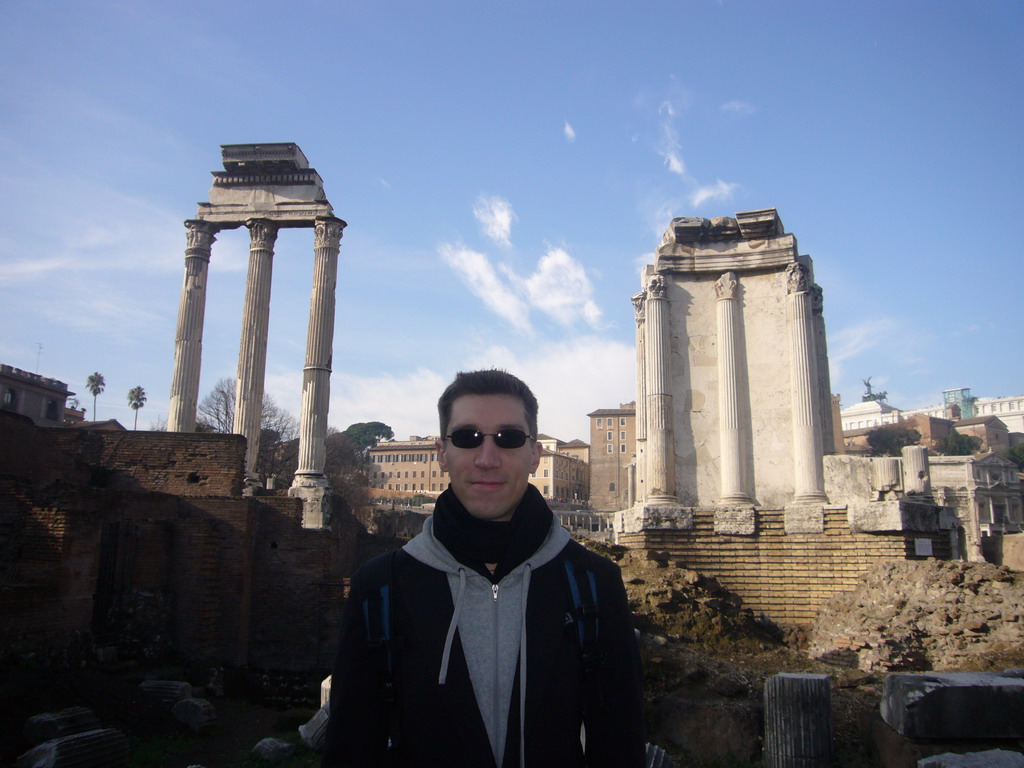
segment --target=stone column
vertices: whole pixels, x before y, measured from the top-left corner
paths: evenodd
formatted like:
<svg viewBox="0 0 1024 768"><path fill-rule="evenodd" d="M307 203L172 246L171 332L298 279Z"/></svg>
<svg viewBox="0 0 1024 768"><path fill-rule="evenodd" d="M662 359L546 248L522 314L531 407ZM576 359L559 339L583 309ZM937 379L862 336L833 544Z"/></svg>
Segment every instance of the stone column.
<svg viewBox="0 0 1024 768"><path fill-rule="evenodd" d="M645 341L645 375L647 391L646 404L646 428L647 450L645 459L646 479L646 498L650 500L675 501L676 486L674 461L673 408L669 367L671 354L667 287L665 277L656 273L648 283L644 325Z"/></svg>
<svg viewBox="0 0 1024 768"><path fill-rule="evenodd" d="M318 218L315 223L315 258L301 408L298 465L293 485L327 485L324 477L325 451L332 361L338 255L345 222L338 218Z"/></svg>
<svg viewBox="0 0 1024 768"><path fill-rule="evenodd" d="M633 494L632 502L640 501L647 497L643 479L645 477L644 462L646 451L646 420L647 410L646 405L647 389L646 385L645 332L645 312L646 292L642 291L632 297L636 324L636 379L635 386L636 400L635 425L636 451Z"/></svg>
<svg viewBox="0 0 1024 768"><path fill-rule="evenodd" d="M242 321L235 404L234 432L247 437L245 468L247 483L251 485L258 483L256 472L256 462L259 452L269 321L273 252L278 230L276 224L266 219L250 219L245 223L250 232L250 254Z"/></svg>
<svg viewBox="0 0 1024 768"><path fill-rule="evenodd" d="M726 507L753 504L744 480L744 430L741 420L742 409L739 399L737 378L739 365L737 331L739 310L738 283L734 272L725 272L715 284L717 303L719 425L720 437L720 473L721 493L719 504Z"/></svg>
<svg viewBox="0 0 1024 768"><path fill-rule="evenodd" d="M790 346L791 401L792 407L795 504L819 504L827 502L824 485L820 428L818 424L816 358L814 345L812 309L807 268L800 263L792 263L787 270L788 295L786 304Z"/></svg>
<svg viewBox="0 0 1024 768"><path fill-rule="evenodd" d="M194 432L198 400L208 267L217 227L201 220L186 220L187 238L184 281L179 306L175 344L175 355L168 416L168 432Z"/></svg>

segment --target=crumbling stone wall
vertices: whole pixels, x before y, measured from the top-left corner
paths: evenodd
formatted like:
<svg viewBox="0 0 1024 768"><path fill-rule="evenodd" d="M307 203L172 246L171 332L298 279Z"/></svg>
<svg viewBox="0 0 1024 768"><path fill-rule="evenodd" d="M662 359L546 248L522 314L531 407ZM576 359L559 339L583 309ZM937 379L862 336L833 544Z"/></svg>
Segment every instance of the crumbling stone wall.
<svg viewBox="0 0 1024 768"><path fill-rule="evenodd" d="M116 644L121 652L152 657L172 651L191 659L227 664L294 669L329 668L341 607L341 583L357 565L357 522L340 518L334 529L303 529L301 501L283 497L241 497L243 442L237 436L146 433L102 433L97 440L71 430L45 429L0 414L0 629L0 654L30 652L53 659L87 635L98 644ZM203 478L197 483L187 479L194 473Z"/></svg>
<svg viewBox="0 0 1024 768"><path fill-rule="evenodd" d="M875 533L855 532L849 527L846 510L825 508L824 532L819 534L787 534L784 529L784 512L780 510L758 510L756 532L752 535L721 535L714 532L714 510L700 509L694 510L694 527L689 530L651 530L630 534L620 533L618 541L626 546L658 552L687 568L715 578L726 588L740 595L748 608L767 614L774 622L808 627L813 623L819 609L830 597L854 588L859 577L875 564L891 560L919 559L915 552L915 539L929 539L935 557L946 560L951 556L948 531Z"/></svg>

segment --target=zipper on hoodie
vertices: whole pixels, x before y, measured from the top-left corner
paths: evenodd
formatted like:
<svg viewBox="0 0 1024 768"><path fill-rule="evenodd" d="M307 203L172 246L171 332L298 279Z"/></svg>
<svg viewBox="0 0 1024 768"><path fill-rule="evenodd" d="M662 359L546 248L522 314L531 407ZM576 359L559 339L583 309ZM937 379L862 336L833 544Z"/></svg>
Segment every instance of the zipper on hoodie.
<svg viewBox="0 0 1024 768"><path fill-rule="evenodd" d="M492 588L493 599L492 604L493 609L492 616L493 640L493 661L492 665L493 673L493 694L492 717L498 718L500 696L499 689L500 672L499 655L499 611L498 602L499 584L493 583ZM497 755L497 761L500 766L503 759L503 755ZM499 735L500 743L504 746L504 737Z"/></svg>

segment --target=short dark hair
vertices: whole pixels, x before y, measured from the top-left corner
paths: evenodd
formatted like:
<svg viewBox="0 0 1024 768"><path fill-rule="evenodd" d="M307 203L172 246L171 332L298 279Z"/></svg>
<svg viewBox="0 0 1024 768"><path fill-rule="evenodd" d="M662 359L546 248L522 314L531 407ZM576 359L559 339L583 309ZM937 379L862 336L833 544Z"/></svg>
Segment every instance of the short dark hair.
<svg viewBox="0 0 1024 768"><path fill-rule="evenodd" d="M460 397L468 395L508 395L520 399L524 407L528 429L532 436L537 436L538 401L528 386L520 379L504 370L496 369L488 369L468 372L459 372L438 400L438 410L442 440L446 437L454 401Z"/></svg>

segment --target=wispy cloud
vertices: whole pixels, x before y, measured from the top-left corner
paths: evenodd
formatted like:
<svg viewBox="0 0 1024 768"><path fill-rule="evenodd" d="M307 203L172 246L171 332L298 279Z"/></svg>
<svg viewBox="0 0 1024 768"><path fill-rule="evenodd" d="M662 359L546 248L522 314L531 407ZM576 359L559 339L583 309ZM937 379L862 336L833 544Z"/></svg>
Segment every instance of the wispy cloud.
<svg viewBox="0 0 1024 768"><path fill-rule="evenodd" d="M756 109L753 105L739 100L732 100L721 105L720 109L722 112L736 116L748 116L754 113Z"/></svg>
<svg viewBox="0 0 1024 768"><path fill-rule="evenodd" d="M528 306L522 298L501 280L486 255L472 250L460 244L442 244L439 249L441 257L452 268L467 287L476 295L495 313L521 331L528 333L532 332L529 320Z"/></svg>
<svg viewBox="0 0 1024 768"><path fill-rule="evenodd" d="M843 379L845 372L845 363L862 355L880 344L885 343L892 338L897 326L895 319L885 317L875 317L854 325L846 327L830 334L829 339L829 349L830 377L834 386Z"/></svg>
<svg viewBox="0 0 1024 768"><path fill-rule="evenodd" d="M478 199L473 210L474 215L480 223L483 233L490 239L500 245L507 246L511 245L511 232L512 224L516 217L514 210L508 201L498 196L489 197L481 195Z"/></svg>
<svg viewBox="0 0 1024 768"><path fill-rule="evenodd" d="M685 175L685 165L681 156L681 149L676 131L670 121L664 121L661 127L661 136L657 146L657 152L663 158L663 162L670 172L679 175Z"/></svg>
<svg viewBox="0 0 1024 768"><path fill-rule="evenodd" d="M725 202L731 199L733 193L737 187L737 184L716 180L717 181L713 184L700 187L692 193L689 198L690 205L695 208L710 200L721 202Z"/></svg>
<svg viewBox="0 0 1024 768"><path fill-rule="evenodd" d="M576 138L576 133L572 125L566 120L563 127L563 132L566 139L569 143L573 143Z"/></svg>
<svg viewBox="0 0 1024 768"><path fill-rule="evenodd" d="M541 259L534 274L522 281L529 301L532 306L545 313L562 325L569 326L581 320L595 328L599 325L602 313L592 298L593 292L592 286L584 268L563 249L551 247Z"/></svg>

